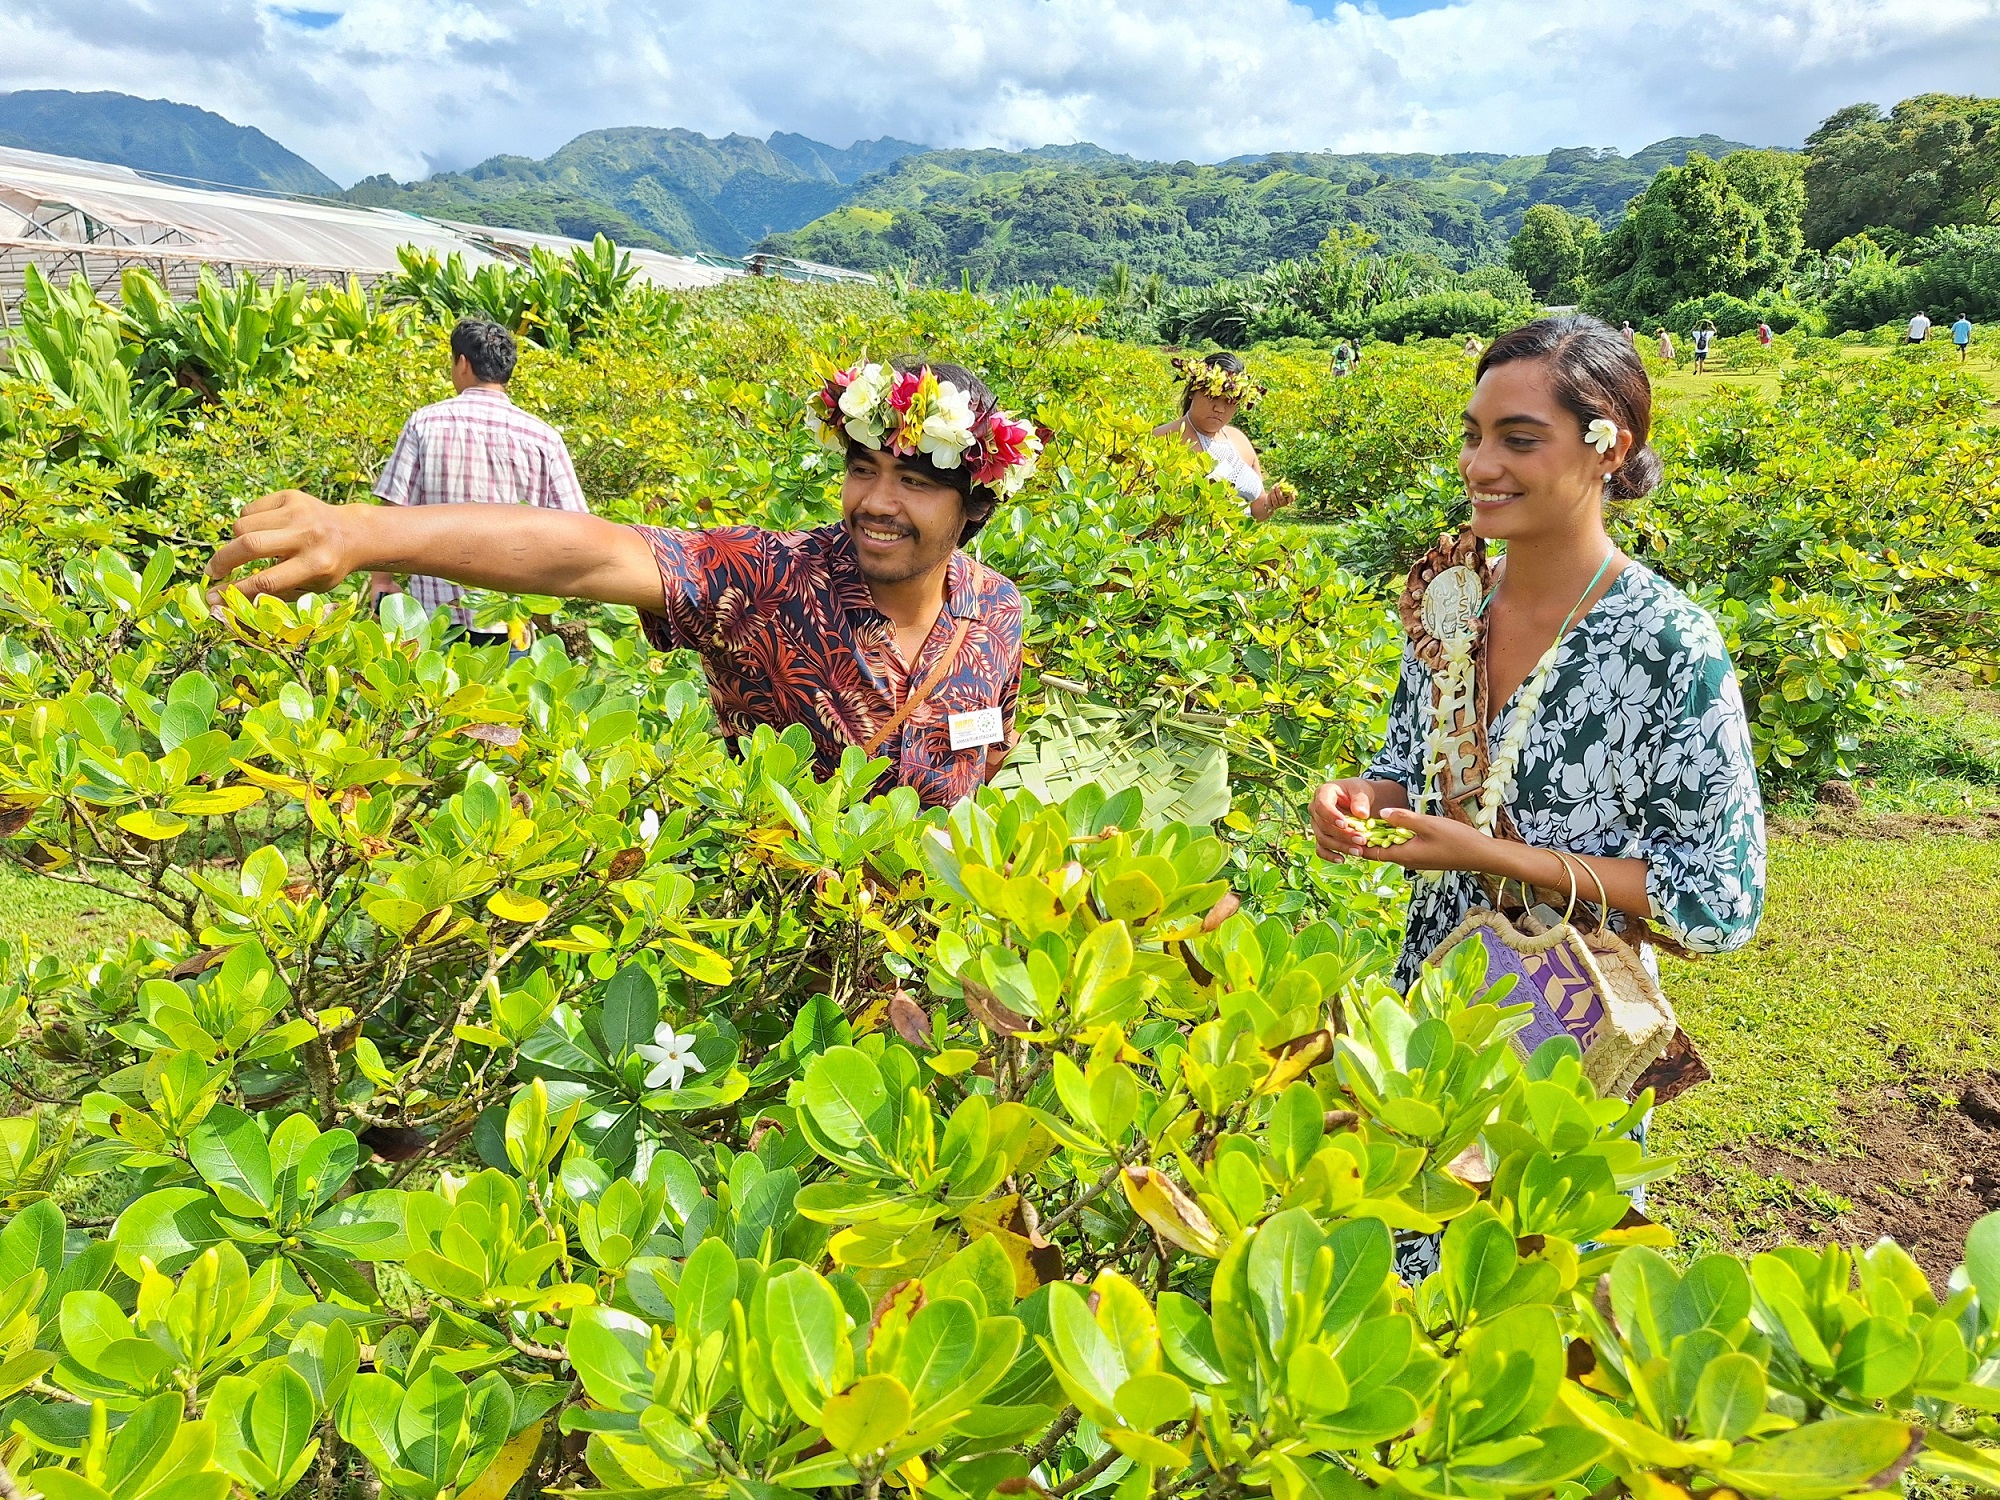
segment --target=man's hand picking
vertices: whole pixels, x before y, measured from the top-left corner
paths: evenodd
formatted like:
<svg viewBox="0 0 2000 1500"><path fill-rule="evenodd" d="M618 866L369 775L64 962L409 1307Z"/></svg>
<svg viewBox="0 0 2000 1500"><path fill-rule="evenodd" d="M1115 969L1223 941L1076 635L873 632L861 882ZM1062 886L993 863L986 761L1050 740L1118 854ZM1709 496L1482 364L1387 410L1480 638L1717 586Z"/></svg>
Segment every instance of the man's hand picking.
<svg viewBox="0 0 2000 1500"><path fill-rule="evenodd" d="M302 491L285 490L266 495L247 506L234 525L234 539L217 551L206 568L207 577L218 582L210 595L219 601L229 575L247 563L267 559L273 564L233 583L248 599L269 593L288 600L305 593L326 592L358 569L352 534L357 516L370 508L330 506Z"/></svg>

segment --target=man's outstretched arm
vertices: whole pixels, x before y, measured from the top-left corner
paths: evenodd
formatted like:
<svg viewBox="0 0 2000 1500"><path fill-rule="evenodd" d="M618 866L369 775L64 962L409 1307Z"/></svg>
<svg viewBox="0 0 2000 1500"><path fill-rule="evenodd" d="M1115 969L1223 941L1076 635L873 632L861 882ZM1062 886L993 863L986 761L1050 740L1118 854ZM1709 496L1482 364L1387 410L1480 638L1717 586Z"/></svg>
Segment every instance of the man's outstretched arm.
<svg viewBox="0 0 2000 1500"><path fill-rule="evenodd" d="M295 489L266 495L247 507L234 525L235 538L217 551L206 569L210 579L223 580L238 568L258 560L271 565L234 582L246 595L273 594L286 598L330 589L353 573L365 571L425 574L492 591L595 600L657 611L664 607L663 583L650 546L640 531L587 514L513 505L380 506L361 504L332 506Z"/></svg>

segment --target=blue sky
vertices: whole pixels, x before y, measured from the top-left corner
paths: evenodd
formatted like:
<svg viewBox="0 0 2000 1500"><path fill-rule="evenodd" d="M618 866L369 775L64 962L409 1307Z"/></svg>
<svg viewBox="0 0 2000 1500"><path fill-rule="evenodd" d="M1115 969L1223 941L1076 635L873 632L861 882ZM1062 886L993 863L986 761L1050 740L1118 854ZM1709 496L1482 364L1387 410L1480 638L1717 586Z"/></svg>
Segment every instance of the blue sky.
<svg viewBox="0 0 2000 1500"><path fill-rule="evenodd" d="M6 0L0 7L0 88L113 89L192 102L266 131L344 182L382 170L406 179L506 152L544 156L585 130L621 125L683 126L713 135L795 130L838 145L887 134L935 145L1029 145L1084 140L1145 157L1207 160L1272 150L1544 150L1560 144L1635 148L1665 136L1711 132L1758 144L1795 145L1832 110L1863 99L1886 105L1918 91L2000 92L2000 0L1305 0L451 0L197 0Z"/></svg>

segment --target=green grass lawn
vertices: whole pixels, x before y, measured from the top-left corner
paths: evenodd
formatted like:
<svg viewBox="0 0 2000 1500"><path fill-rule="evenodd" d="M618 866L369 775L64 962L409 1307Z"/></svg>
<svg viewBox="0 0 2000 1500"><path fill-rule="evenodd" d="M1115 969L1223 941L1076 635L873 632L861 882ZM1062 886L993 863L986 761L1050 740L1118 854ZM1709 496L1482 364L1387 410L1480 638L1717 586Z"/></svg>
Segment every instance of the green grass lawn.
<svg viewBox="0 0 2000 1500"><path fill-rule="evenodd" d="M1668 1150L1697 1152L1756 1136L1817 1151L1843 1148L1836 1102L1916 1069L1936 1076L2000 1065L2000 839L1969 837L1835 838L1809 833L1779 838L1773 846L1766 914L1758 936L1738 953L1664 964L1663 983L1716 1077L1660 1112L1658 1140Z"/></svg>
<svg viewBox="0 0 2000 1500"><path fill-rule="evenodd" d="M35 949L71 961L96 957L105 947L121 947L134 932L164 937L170 930L162 918L151 909L122 898L0 865L0 938L15 939L25 936Z"/></svg>

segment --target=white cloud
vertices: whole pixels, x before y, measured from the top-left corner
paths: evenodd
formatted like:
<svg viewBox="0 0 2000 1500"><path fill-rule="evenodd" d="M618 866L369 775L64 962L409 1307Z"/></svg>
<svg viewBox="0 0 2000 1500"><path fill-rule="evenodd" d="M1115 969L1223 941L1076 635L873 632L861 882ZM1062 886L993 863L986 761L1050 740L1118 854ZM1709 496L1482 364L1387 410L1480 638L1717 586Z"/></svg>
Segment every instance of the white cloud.
<svg viewBox="0 0 2000 1500"><path fill-rule="evenodd" d="M302 8L341 14L317 30L259 0L12 0L0 14L0 87L109 88L194 102L266 131L344 181L384 169L405 178L505 151L544 155L584 129L623 124L680 125L711 134L794 130L836 143L884 134L941 145L1027 145L1083 139L1145 157L1206 159L1272 149L1535 151L1562 144L1637 146L1666 135L1714 132L1759 143L1793 144L1834 108L1866 98L1884 104L1925 89L1988 93L2000 71L2000 0L1471 0L1397 20L1343 3L1323 19L1287 0L728 0L317 0Z"/></svg>

